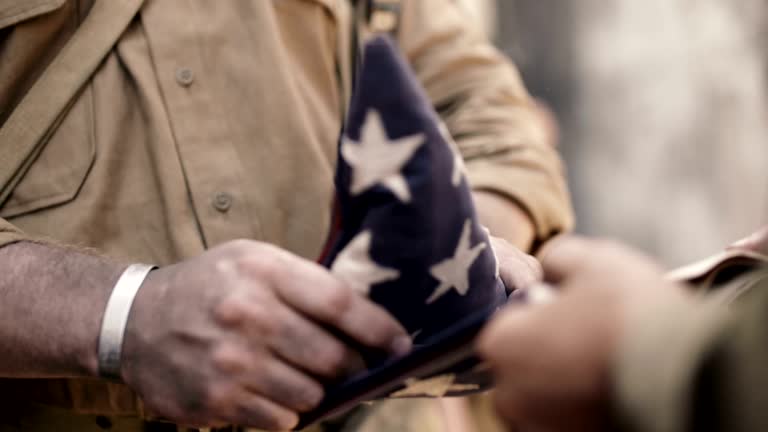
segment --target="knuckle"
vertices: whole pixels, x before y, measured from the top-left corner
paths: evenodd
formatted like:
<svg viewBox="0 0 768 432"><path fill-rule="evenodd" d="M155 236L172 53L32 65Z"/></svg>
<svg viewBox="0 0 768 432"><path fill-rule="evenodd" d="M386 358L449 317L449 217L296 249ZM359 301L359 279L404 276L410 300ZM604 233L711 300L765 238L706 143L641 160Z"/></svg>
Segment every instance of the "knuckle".
<svg viewBox="0 0 768 432"><path fill-rule="evenodd" d="M276 317L272 318L268 317L268 312L264 311L264 313L259 313L258 317L255 316L251 323L253 329L255 329L262 337L266 341L273 341L276 339L281 338L292 337L289 335L292 335L289 324L281 320Z"/></svg>
<svg viewBox="0 0 768 432"><path fill-rule="evenodd" d="M350 310L353 300L353 293L350 288L340 283L338 284L332 285L325 296L322 306L322 312L328 316L332 320L338 319Z"/></svg>
<svg viewBox="0 0 768 432"><path fill-rule="evenodd" d="M232 331L247 332L255 331L264 336L270 336L279 332L281 323L274 318L274 314L273 299L268 295L254 295L251 293L248 295L232 295L220 301L214 308L214 316L222 325L230 327L237 327Z"/></svg>
<svg viewBox="0 0 768 432"><path fill-rule="evenodd" d="M242 350L232 346L227 345L215 349L212 355L212 362L215 368L221 371L229 373L241 373L247 368L245 354Z"/></svg>
<svg viewBox="0 0 768 432"><path fill-rule="evenodd" d="M258 252L249 254L239 257L236 261L236 266L239 273L257 281L267 282L267 287L279 279L283 272L283 267L280 260L272 254Z"/></svg>
<svg viewBox="0 0 768 432"><path fill-rule="evenodd" d="M283 320L277 319L272 311L273 309L268 301L264 303L250 303L244 307L245 321L249 330L258 334L263 338L269 340L275 337L280 337L285 334L287 325Z"/></svg>
<svg viewBox="0 0 768 432"><path fill-rule="evenodd" d="M290 391L286 391L284 394L284 398L287 402L286 406L293 408L300 412L307 412L318 406L324 396L324 391L320 385L314 380L308 378L299 382L295 382Z"/></svg>
<svg viewBox="0 0 768 432"><path fill-rule="evenodd" d="M245 319L246 315L245 307L242 302L229 296L221 300L214 308L214 317L221 323L225 325L234 325L240 323Z"/></svg>
<svg viewBox="0 0 768 432"><path fill-rule="evenodd" d="M301 395L302 405L301 409L307 411L312 409L319 405L325 395L323 387L318 383L313 380L311 380L303 386L303 390Z"/></svg>
<svg viewBox="0 0 768 432"><path fill-rule="evenodd" d="M397 327L391 319L387 317L378 317L370 316L370 326L361 337L366 338L362 341L372 346L380 346L382 347L390 345L397 332Z"/></svg>
<svg viewBox="0 0 768 432"><path fill-rule="evenodd" d="M286 374L286 369L273 361L263 362L251 379L253 388L266 397L288 408L297 410L301 412L309 411L318 405L324 396L323 388L317 379L304 372L297 371Z"/></svg>
<svg viewBox="0 0 768 432"><path fill-rule="evenodd" d="M346 349L339 343L334 343L332 344L328 344L318 351L317 356L317 367L323 374L333 376L343 369L346 358Z"/></svg>

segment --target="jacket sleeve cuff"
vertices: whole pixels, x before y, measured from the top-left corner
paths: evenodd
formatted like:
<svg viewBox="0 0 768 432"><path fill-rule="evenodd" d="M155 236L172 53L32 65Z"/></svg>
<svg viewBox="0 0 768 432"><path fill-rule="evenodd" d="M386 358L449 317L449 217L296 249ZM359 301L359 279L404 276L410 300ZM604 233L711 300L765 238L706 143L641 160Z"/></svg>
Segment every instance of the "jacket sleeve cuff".
<svg viewBox="0 0 768 432"><path fill-rule="evenodd" d="M556 181L549 175L536 169L527 169L523 167L508 167L489 161L477 159L467 162L467 174L469 182L474 190L484 190L496 193L512 201L528 214L535 227L536 244L540 244L558 234L569 231L573 228L574 220L569 197L565 184Z"/></svg>
<svg viewBox="0 0 768 432"><path fill-rule="evenodd" d="M622 341L613 372L615 417L622 430L635 431L687 431L688 415L692 399L689 393L699 366L706 353L714 349L727 324L727 310L722 304L681 295L677 296L663 296L658 301L635 306L628 311Z"/></svg>

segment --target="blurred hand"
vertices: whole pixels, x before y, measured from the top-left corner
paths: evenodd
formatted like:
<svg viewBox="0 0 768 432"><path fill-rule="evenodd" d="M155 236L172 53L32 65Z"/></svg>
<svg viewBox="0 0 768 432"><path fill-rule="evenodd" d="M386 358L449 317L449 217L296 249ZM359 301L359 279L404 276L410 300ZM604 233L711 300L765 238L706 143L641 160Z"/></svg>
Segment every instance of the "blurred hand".
<svg viewBox="0 0 768 432"><path fill-rule="evenodd" d="M496 380L496 406L502 417L511 423L533 430L595 431L607 427L611 363L621 336L624 317L632 305L662 296L683 296L683 290L663 278L661 269L647 258L617 244L576 238L563 238L554 242L544 253L542 263L546 280L554 285L561 292L552 303L540 305L509 306L488 326L479 339L479 350L494 369Z"/></svg>
<svg viewBox="0 0 768 432"><path fill-rule="evenodd" d="M490 239L495 254L498 261L500 277L510 292L519 289L523 289L534 283L541 281L543 273L539 261L534 257L523 252L505 240L501 238L491 236Z"/></svg>
<svg viewBox="0 0 768 432"><path fill-rule="evenodd" d="M299 413L315 408L323 396L322 380L338 377L351 368L350 361L356 355L333 332L342 333L364 345L402 354L410 348L410 341L404 329L381 308L355 293L323 268L270 245L244 240L227 243L186 262L153 271L138 294L131 314L124 347L123 379L139 394L151 412L180 424L205 425L235 424L269 430L287 430L295 426Z"/></svg>
<svg viewBox="0 0 768 432"><path fill-rule="evenodd" d="M765 226L749 236L730 245L728 249L739 249L768 254L768 226Z"/></svg>

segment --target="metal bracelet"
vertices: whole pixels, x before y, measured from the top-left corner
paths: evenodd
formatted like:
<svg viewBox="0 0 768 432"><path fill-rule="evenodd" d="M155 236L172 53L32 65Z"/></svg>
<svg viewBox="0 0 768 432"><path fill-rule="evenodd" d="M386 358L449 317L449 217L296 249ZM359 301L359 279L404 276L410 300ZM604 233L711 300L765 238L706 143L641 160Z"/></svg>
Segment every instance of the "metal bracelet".
<svg viewBox="0 0 768 432"><path fill-rule="evenodd" d="M98 345L98 367L99 375L105 378L116 379L121 379L121 359L123 339L132 304L137 293L150 271L157 268L153 265L139 264L131 264L122 274L115 285L106 306L102 322Z"/></svg>

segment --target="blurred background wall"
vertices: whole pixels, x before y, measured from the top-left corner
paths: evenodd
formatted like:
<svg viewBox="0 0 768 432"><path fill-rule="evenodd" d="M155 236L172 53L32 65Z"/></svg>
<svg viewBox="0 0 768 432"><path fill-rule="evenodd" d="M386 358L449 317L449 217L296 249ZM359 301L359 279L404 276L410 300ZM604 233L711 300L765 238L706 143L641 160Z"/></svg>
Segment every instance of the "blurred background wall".
<svg viewBox="0 0 768 432"><path fill-rule="evenodd" d="M711 254L768 221L768 108L766 102L766 69L768 57L768 2L761 0L581 0L574 2L558 0L463 0L468 10L477 9L501 48L517 62L532 93L550 105L561 121L561 150L566 160L578 219L578 231L586 234L617 237L659 257L671 267Z"/></svg>

